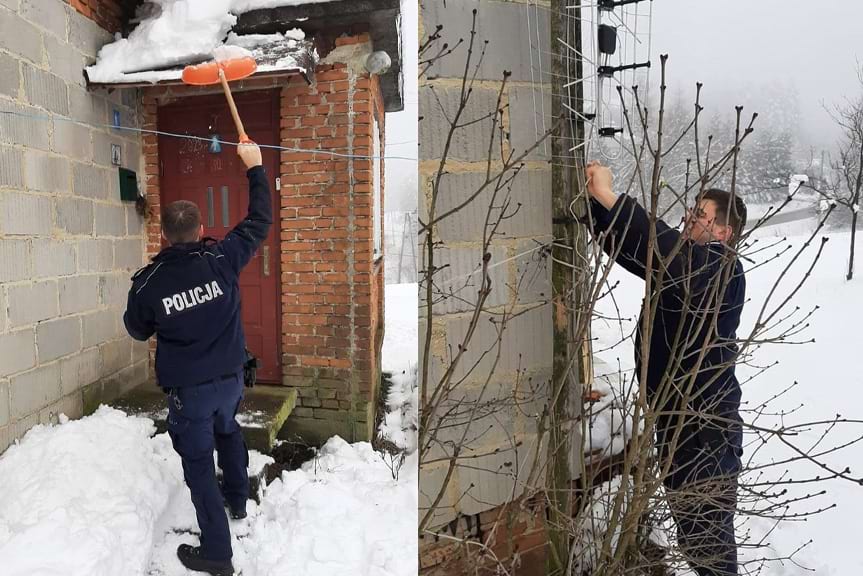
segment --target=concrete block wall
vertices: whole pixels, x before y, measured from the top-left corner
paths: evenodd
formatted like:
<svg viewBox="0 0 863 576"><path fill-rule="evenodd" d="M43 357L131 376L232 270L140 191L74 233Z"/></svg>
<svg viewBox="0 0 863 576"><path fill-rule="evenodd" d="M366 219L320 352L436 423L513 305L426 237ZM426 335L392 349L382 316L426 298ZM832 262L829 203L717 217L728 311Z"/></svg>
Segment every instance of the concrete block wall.
<svg viewBox="0 0 863 576"><path fill-rule="evenodd" d="M508 405L490 417L468 419L445 431L440 439L457 441L466 430L468 465L457 467L431 526L439 528L457 518L485 514L522 493L537 443L534 417L542 411L552 369L551 263L542 247L550 243L552 234L550 142L546 141L529 155L510 192L511 207L520 206L514 216L504 221L489 251L493 287L482 318L454 379L461 382L449 407L460 402L500 402ZM448 2L425 0L421 1L420 35L441 23L444 40L452 47L460 37L468 41L473 9L478 9L475 59L488 41L472 94L461 121L470 125L454 133L436 207L438 215L464 202L485 181L490 137L497 151L500 144L489 120L472 122L494 111L505 70L512 72L503 93L504 123L508 136L502 146L518 155L536 143L551 126L550 41L548 2L473 0ZM466 334L477 297L479 276L468 276L481 267L484 224L491 199L490 189L460 211L440 222L434 229L435 249L436 284L456 293L452 298L439 294L430 320L421 301L420 354L424 353L425 324L432 323L431 386L435 386ZM420 82L420 221L428 221L431 188L448 135L449 123L458 105L467 51L464 44L457 52L434 65ZM441 447L428 457L439 462L423 466L420 482L420 516L440 490L446 474L449 452ZM504 311L522 314L510 321L500 345L500 357L495 368L497 333L489 318ZM420 235L421 269L427 268L426 246ZM499 194L492 217L497 214L504 198ZM424 561L424 568L436 564Z"/></svg>
<svg viewBox="0 0 863 576"><path fill-rule="evenodd" d="M60 411L73 418L104 396L140 382L146 377L146 345L135 344L126 336L121 321L131 274L144 263L142 220L134 211L134 206L120 201L117 167L111 165L111 144L120 145L122 165L140 172L141 144L137 134L109 128L116 109L126 125L137 122L138 96L135 91L89 92L84 85L83 68L95 59L96 52L112 35L62 0L4 0L0 5L0 452L35 424L54 420Z"/></svg>

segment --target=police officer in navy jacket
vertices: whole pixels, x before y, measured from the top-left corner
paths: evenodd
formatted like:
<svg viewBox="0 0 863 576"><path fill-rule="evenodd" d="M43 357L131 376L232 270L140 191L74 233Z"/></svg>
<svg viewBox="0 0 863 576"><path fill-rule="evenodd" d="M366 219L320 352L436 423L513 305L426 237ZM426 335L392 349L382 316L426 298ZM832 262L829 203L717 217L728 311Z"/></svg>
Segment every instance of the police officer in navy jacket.
<svg viewBox="0 0 863 576"><path fill-rule="evenodd" d="M739 413L741 390L734 371L738 351L736 334L745 298L745 277L741 263L732 246L746 222L746 207L742 200L726 191L711 188L702 193L696 206L689 213L682 233L658 219L651 270L653 291L659 300L652 318L646 357L642 358L642 317L650 308L643 309L635 337L636 375L640 379L645 363L647 400L655 408L655 426L661 466L668 466L663 478L668 502L677 525L680 547L698 576L729 576L739 574L733 521L736 504L737 476L741 470L742 425ZM626 270L644 279L646 275L650 234L650 215L631 197L613 193L611 171L595 162L586 167L595 233L603 233L604 248Z"/></svg>
<svg viewBox="0 0 863 576"><path fill-rule="evenodd" d="M155 334L157 343L155 365L158 383L169 395L168 429L174 447L180 456L201 532L200 546L181 545L178 550L179 559L187 568L221 576L233 574L230 534L224 506L225 501L233 518L245 518L249 486L247 472L248 452L235 416L243 394L243 366L245 359L245 340L241 321L239 275L267 235L272 223L271 198L260 150L256 144L238 145L238 154L246 166L250 189L248 215L220 242L203 237L199 207L188 201L176 201L162 210L162 234L169 244L133 277L124 319L125 328L134 339L145 341ZM215 448L224 479L222 495L217 482L213 459Z"/></svg>

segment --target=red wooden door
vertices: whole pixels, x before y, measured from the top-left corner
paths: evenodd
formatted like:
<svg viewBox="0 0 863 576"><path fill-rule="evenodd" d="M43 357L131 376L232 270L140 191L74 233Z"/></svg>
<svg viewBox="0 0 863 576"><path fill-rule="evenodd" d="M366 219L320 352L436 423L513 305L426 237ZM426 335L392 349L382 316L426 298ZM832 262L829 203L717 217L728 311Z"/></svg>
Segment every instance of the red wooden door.
<svg viewBox="0 0 863 576"><path fill-rule="evenodd" d="M196 140L160 135L158 143L161 166L161 197L164 204L182 199L195 202L200 208L205 235L221 239L246 215L248 206L248 182L244 165L237 155L235 146L220 144L220 152L208 140ZM241 274L242 318L248 347L261 363L258 372L259 382L281 383L279 324L278 193L273 189L279 159L278 150L262 148L263 160L269 176L273 202L274 225L264 243ZM158 127L160 131L210 138L216 134L221 141L236 142L238 138L224 95L189 97L158 109ZM272 91L237 92L234 97L246 131L257 144L278 144L278 99Z"/></svg>

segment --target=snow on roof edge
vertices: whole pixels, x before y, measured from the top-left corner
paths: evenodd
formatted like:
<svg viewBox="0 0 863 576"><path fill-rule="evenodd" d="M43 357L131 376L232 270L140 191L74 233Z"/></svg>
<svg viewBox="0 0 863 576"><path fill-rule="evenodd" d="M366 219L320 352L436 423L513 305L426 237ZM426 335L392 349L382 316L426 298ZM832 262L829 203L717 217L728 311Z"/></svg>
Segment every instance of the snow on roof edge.
<svg viewBox="0 0 863 576"><path fill-rule="evenodd" d="M173 69L204 61L228 45L235 44L236 34L230 34L237 21L237 14L253 9L276 6L309 4L318 0L215 0L206 4L195 4L195 0L174 0L160 4L161 9L144 18L125 39L119 36L99 49L96 62L84 68L88 83L112 84L133 81L148 81L157 82L175 77ZM292 55L301 60L299 54L304 48L313 50L302 30L294 29L270 37L276 41L264 42L255 56L259 63L278 65L277 60Z"/></svg>
<svg viewBox="0 0 863 576"><path fill-rule="evenodd" d="M185 85L181 80L182 69L172 69L174 70L142 72L124 75L123 77L107 81L92 81L87 78L87 85L93 87L109 86L126 87L136 87L150 85L154 86L161 85ZM307 75L309 71L303 67L286 67L280 68L268 65L259 66L254 74L244 80L270 76L299 74Z"/></svg>
<svg viewBox="0 0 863 576"><path fill-rule="evenodd" d="M250 53L258 63L257 71L251 76L270 75L277 73L297 73L306 75L314 68L319 58L312 42L305 40L299 41L283 36L277 41L258 44ZM93 72L98 70L93 66L85 68L84 73L88 85L138 85L168 83L180 83L184 65L200 63L200 59L191 58L187 62L168 69L142 71L129 73L96 74L94 78ZM230 37L227 43L216 48L232 47ZM244 38L234 35L233 40Z"/></svg>
<svg viewBox="0 0 863 576"><path fill-rule="evenodd" d="M249 12L254 10L296 6L308 4L327 3L338 0L232 0L231 10L238 14Z"/></svg>

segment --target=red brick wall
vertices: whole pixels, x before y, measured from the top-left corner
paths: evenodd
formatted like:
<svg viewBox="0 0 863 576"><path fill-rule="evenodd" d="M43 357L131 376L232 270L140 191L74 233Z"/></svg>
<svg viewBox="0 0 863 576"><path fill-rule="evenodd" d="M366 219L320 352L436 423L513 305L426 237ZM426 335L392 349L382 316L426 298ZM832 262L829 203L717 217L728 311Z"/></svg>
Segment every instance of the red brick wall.
<svg viewBox="0 0 863 576"><path fill-rule="evenodd" d="M146 253L148 259L156 255L161 248L160 238L161 232L161 195L159 168L158 142L156 134L142 134L142 151L144 158L144 169L143 184L148 207L148 213L146 219L146 236L147 240ZM143 91L141 119L141 128L147 130L157 130L157 97L159 93L155 88ZM150 339L149 344L149 366L151 377L154 377L154 362L156 343L155 339Z"/></svg>
<svg viewBox="0 0 863 576"><path fill-rule="evenodd" d="M120 32L121 26L122 11L118 0L64 0L80 13L94 21L104 29L112 33Z"/></svg>
<svg viewBox="0 0 863 576"><path fill-rule="evenodd" d="M372 232L379 234L381 239L380 246L381 253L379 259L373 263L373 277L371 298L372 304L372 312L371 316L373 340L374 345L371 351L373 359L372 364L380 369L382 359L374 356L382 347L384 332L385 305L384 300L385 285L384 262L383 256L384 252L383 229L385 205L384 199L386 186L385 175L385 160L380 158L380 171L380 229ZM370 86L374 114L378 125L380 148L380 156L384 155L386 150L385 129L385 111L383 97L377 76ZM380 382L380 374L376 374L377 382Z"/></svg>
<svg viewBox="0 0 863 576"><path fill-rule="evenodd" d="M435 532L440 536L424 534L420 538L420 573L424 576L490 576L498 574L496 568L500 562L511 576L545 576L548 542L546 527L547 507L547 496L541 492L529 497L523 496L514 501L471 516L460 516ZM586 477L590 478L590 488L585 491L579 479L571 482L571 516L584 518L584 507L591 502L583 499L585 494L590 495L596 487L623 473L624 459L622 453L597 461L591 459L586 470ZM470 541L472 545L466 546L463 541Z"/></svg>
<svg viewBox="0 0 863 576"><path fill-rule="evenodd" d="M144 162L144 182L149 212L147 219L147 256L151 257L158 253L161 248L160 238L161 196L159 169L158 138L156 134L143 134L142 139ZM145 90L142 101L142 130L157 130L157 96L154 90Z"/></svg>
<svg viewBox="0 0 863 576"><path fill-rule="evenodd" d="M544 500L539 496L528 499L523 499L468 517L461 516L441 531L442 537L423 535L420 539L420 574L427 576L491 576L499 574L497 561L504 565L508 574L515 576L545 576L545 567L547 540L544 518L545 514ZM473 541L473 545L467 546L446 536ZM477 543L483 544L486 548L480 547Z"/></svg>
<svg viewBox="0 0 863 576"><path fill-rule="evenodd" d="M379 379L379 359L376 351L382 338L382 266L373 262L373 176L371 159L338 157L326 154L283 152L281 165L282 189L281 203L282 249L283 363L286 383L298 387L299 400L292 419L299 429L315 425L315 420L339 421L338 432L352 439L369 439L374 421L373 407ZM377 79L351 71L346 64L319 65L312 87L297 78L282 90L281 117L283 147L327 149L340 154L368 156L372 153L372 117L382 106ZM363 36L339 40L340 44L364 40ZM385 124L380 113L379 126L382 132Z"/></svg>

